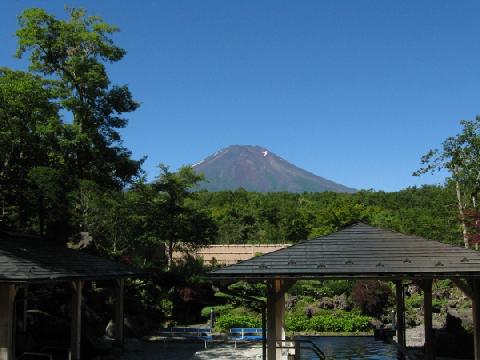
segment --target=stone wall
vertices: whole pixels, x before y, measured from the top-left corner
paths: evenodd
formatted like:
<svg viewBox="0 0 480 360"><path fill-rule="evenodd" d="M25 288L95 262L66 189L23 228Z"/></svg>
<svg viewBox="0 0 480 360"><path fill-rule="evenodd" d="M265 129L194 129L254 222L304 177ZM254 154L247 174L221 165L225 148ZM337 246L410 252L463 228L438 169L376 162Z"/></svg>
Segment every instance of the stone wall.
<svg viewBox="0 0 480 360"><path fill-rule="evenodd" d="M236 244L234 245L210 245L200 249L195 253L190 254L192 255L202 257L205 263L209 264L214 263L229 265L234 264L240 261L247 260L256 256L268 253L285 248L291 244ZM174 252L173 257L175 259L180 259L185 256L183 252Z"/></svg>

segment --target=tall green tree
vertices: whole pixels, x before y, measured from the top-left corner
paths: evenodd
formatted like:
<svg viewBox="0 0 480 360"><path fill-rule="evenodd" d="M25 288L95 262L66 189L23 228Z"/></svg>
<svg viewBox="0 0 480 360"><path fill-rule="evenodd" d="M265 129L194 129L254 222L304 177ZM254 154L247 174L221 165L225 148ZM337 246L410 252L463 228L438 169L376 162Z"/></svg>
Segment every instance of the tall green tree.
<svg viewBox="0 0 480 360"><path fill-rule="evenodd" d="M72 159L72 171L78 178L93 180L104 186L121 188L140 172L141 161L132 160L130 151L123 146L118 130L126 126L127 120L121 115L135 110L139 105L133 98L127 86L112 86L104 64L120 61L124 56L126 51L115 45L111 37L119 29L104 22L99 16L87 16L84 9L68 9L69 16L67 20L58 19L39 8L32 8L24 11L19 18L20 27L17 33L19 47L17 51L18 58L28 52L30 61L30 71L47 77L52 80L52 84L59 98L59 106L73 115L72 133L75 137L75 155Z"/></svg>
<svg viewBox="0 0 480 360"><path fill-rule="evenodd" d="M442 144L442 148L431 150L421 158L422 167L413 174L418 175L430 172L433 172L445 169L450 173L450 181L454 183L459 215L461 221L463 233L464 247L469 248L475 226L471 226L472 221L471 217L477 218L478 200L480 189L480 117L477 116L475 120L467 120L461 121L462 131L455 136L447 138Z"/></svg>
<svg viewBox="0 0 480 360"><path fill-rule="evenodd" d="M55 207L64 209L66 200L64 195L59 193L63 187L54 187L58 179L63 178L62 184L69 182L64 177L64 166L67 154L62 151L62 143L65 139L62 124L59 117L57 104L53 101L54 97L51 83L39 77L25 72L0 69L0 223L9 227L24 229L33 228L40 234L45 235L47 223L57 221L63 214L50 212L48 220L45 213L47 207ZM47 183L53 181L50 187Z"/></svg>
<svg viewBox="0 0 480 360"><path fill-rule="evenodd" d="M187 166L182 167L176 172L171 172L168 167L164 165L160 165L160 174L153 185L158 197L163 200L162 213L158 218L151 219L150 228L157 238L166 243L168 255L170 265L172 262L174 250L181 250L194 249L213 242L216 236L217 229L209 214L206 210L194 206L192 201L197 197L196 193L192 191L198 184L203 179L202 175L196 174L192 168Z"/></svg>

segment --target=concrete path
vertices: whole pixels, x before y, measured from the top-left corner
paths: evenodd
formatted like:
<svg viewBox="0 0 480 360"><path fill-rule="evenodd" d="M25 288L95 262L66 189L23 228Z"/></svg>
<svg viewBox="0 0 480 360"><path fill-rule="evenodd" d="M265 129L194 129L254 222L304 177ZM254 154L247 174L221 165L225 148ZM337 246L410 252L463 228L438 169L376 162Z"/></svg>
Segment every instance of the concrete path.
<svg viewBox="0 0 480 360"><path fill-rule="evenodd" d="M257 345L251 346L238 346L236 350L233 344L209 344L208 348L204 349L204 343L191 343L185 342L165 343L161 341L128 340L126 344L124 352L120 359L125 360L186 360L190 359L201 360L211 360L215 359L222 360L231 360L235 359L244 360L257 360L261 359L262 347Z"/></svg>

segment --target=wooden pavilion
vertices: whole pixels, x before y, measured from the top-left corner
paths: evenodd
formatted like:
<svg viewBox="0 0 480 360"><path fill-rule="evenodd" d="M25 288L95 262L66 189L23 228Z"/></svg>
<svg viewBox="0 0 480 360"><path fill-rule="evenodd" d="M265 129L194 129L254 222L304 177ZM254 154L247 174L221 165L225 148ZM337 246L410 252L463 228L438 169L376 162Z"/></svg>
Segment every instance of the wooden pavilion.
<svg viewBox="0 0 480 360"><path fill-rule="evenodd" d="M453 246L415 236L410 236L358 223L326 236L298 243L292 246L211 272L210 277L215 280L234 281L240 280L255 281L265 281L267 285L267 360L281 359L280 343L285 340L285 292L290 285L297 280L314 279L320 280L335 279L376 279L395 282L396 287L397 313L397 337L399 345L405 349L403 282L407 280L413 281L421 287L424 293L425 359L435 359L434 334L432 328L432 280L437 279L451 279L472 301L474 332L474 348L475 360L480 360L480 252Z"/></svg>
<svg viewBox="0 0 480 360"><path fill-rule="evenodd" d="M82 291L84 282L95 280L110 280L115 288L114 313L115 339L118 344L123 344L123 295L125 278L141 275L138 271L121 264L82 252L55 245L37 238L0 231L0 360L10 360L15 359L14 338L16 324L15 309L18 302L22 301L23 311L23 326L26 326L26 312L28 308L28 286L34 284L43 284L47 286L54 283L70 283L72 287L71 342L70 351L72 360L80 360L82 304ZM16 295L21 292L21 301Z"/></svg>

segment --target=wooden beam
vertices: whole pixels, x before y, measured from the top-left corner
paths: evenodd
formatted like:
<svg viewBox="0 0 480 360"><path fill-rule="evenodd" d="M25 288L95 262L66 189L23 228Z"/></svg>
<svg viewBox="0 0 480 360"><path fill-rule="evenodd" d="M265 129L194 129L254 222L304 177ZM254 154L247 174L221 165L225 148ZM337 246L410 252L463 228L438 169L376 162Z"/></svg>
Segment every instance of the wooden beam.
<svg viewBox="0 0 480 360"><path fill-rule="evenodd" d="M480 280L476 279L473 282L473 293L471 298L472 300L472 315L473 319L474 341L474 360L480 360Z"/></svg>
<svg viewBox="0 0 480 360"><path fill-rule="evenodd" d="M73 281L72 284L72 299L71 306L72 310L71 319L71 360L81 360L81 328L82 306L82 299L83 281Z"/></svg>
<svg viewBox="0 0 480 360"><path fill-rule="evenodd" d="M404 297L403 284L401 280L395 281L396 291L396 325L397 341L400 346L404 348L406 347L405 330L405 314Z"/></svg>
<svg viewBox="0 0 480 360"><path fill-rule="evenodd" d="M421 285L424 295L424 321L425 335L424 354L426 360L435 360L435 341L432 324L432 280L422 280Z"/></svg>
<svg viewBox="0 0 480 360"><path fill-rule="evenodd" d="M473 299L473 294L474 292L472 288L468 282L461 279L456 278L452 278L451 280L465 295L471 299Z"/></svg>
<svg viewBox="0 0 480 360"><path fill-rule="evenodd" d="M114 315L114 330L116 345L122 347L124 343L124 289L125 279L117 279L115 288Z"/></svg>

